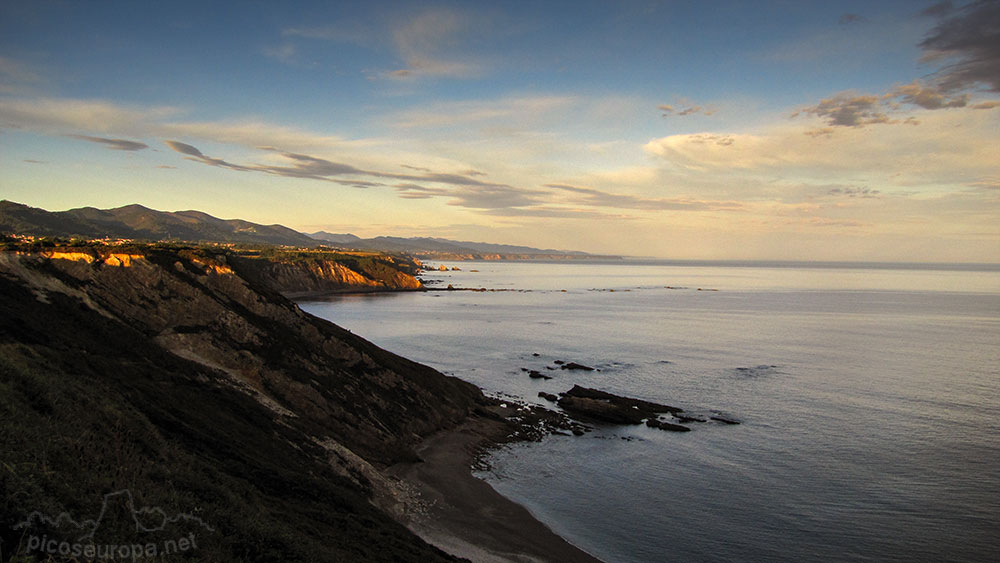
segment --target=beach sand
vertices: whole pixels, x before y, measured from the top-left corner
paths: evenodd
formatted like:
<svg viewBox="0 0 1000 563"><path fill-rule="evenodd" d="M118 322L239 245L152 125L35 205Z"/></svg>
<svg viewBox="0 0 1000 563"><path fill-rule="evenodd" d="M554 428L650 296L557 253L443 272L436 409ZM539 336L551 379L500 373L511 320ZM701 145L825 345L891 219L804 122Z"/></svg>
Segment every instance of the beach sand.
<svg viewBox="0 0 1000 563"><path fill-rule="evenodd" d="M558 536L521 506L500 495L486 482L472 476L471 468L477 454L484 445L500 440L509 428L500 422L475 416L456 428L432 435L418 447L417 452L424 462L399 464L387 469L387 474L401 480L409 491L416 494L418 501L410 505L401 519L408 528L426 541L449 553L478 563L509 562L563 562L586 563L600 561Z"/></svg>

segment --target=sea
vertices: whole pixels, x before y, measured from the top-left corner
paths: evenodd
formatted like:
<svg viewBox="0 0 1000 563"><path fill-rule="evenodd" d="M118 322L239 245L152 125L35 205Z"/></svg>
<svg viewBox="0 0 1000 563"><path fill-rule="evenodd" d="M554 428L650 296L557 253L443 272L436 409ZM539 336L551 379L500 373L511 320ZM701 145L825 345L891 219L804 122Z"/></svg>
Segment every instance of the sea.
<svg viewBox="0 0 1000 563"><path fill-rule="evenodd" d="M676 406L710 420L686 423L692 431L678 434L644 426L600 426L581 437L553 435L537 443L518 443L489 456L490 469L476 474L572 543L606 562L880 561L1000 562L1000 265L743 262L697 262L622 260L599 262L447 262L448 271L427 272L424 281L440 291L342 296L299 304L304 310L339 324L385 348L475 384L500 399L552 406L538 392L559 393L578 385ZM562 370L557 361L588 365L595 371ZM550 380L531 379L523 369L544 372ZM720 415L741 422L736 426L708 418Z"/></svg>

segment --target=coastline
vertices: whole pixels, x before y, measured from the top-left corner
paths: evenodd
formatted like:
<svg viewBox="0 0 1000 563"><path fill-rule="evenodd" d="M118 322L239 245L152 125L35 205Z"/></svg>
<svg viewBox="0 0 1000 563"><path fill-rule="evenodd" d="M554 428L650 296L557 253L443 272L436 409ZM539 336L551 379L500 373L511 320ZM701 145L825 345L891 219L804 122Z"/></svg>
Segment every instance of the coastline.
<svg viewBox="0 0 1000 563"><path fill-rule="evenodd" d="M556 534L522 506L501 495L486 482L472 476L473 463L484 448L501 443L510 429L505 422L479 416L472 416L457 427L434 434L425 439L416 449L421 462L397 464L385 470L386 474L401 481L407 493L417 498L408 503L399 519L407 528L427 542L453 555L479 563L522 562L562 562L601 563L597 559ZM494 411L503 416L501 407L491 407Z"/></svg>

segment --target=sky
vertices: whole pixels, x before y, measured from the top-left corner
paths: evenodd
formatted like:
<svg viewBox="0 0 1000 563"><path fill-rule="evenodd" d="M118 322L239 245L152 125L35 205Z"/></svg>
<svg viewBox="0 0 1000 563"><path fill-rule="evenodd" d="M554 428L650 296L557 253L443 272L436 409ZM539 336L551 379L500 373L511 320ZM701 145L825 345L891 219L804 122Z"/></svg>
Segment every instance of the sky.
<svg viewBox="0 0 1000 563"><path fill-rule="evenodd" d="M978 262L1000 263L1000 2L861 1L381 2L100 2L0 0L0 197L53 211L88 206L107 208L137 203L165 211L196 209L221 217L362 236L423 236L661 258Z"/></svg>

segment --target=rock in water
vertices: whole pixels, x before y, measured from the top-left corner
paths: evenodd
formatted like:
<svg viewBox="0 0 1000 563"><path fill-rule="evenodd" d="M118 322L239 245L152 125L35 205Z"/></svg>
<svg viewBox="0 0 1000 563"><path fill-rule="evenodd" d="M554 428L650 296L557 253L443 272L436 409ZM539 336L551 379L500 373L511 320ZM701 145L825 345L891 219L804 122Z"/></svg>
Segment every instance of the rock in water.
<svg viewBox="0 0 1000 563"><path fill-rule="evenodd" d="M558 405L572 416L585 419L616 424L640 424L647 415L637 409L619 406L602 400L580 397L565 396L558 401Z"/></svg>
<svg viewBox="0 0 1000 563"><path fill-rule="evenodd" d="M741 422L731 417L724 415L714 415L710 417L713 420L721 422L727 424L732 425L736 425L741 424Z"/></svg>
<svg viewBox="0 0 1000 563"><path fill-rule="evenodd" d="M689 427L662 421L652 418L651 418L646 421L646 425L650 427L668 431L687 432L691 430Z"/></svg>
<svg viewBox="0 0 1000 563"><path fill-rule="evenodd" d="M653 402L620 396L610 393L590 388L585 388L575 384L573 388L565 393L566 396L577 397L582 397L603 400L625 407L634 407L644 412L657 414L660 413L678 413L683 412L683 409Z"/></svg>

